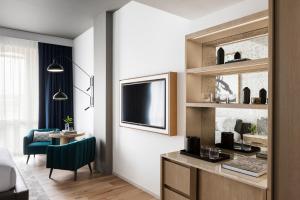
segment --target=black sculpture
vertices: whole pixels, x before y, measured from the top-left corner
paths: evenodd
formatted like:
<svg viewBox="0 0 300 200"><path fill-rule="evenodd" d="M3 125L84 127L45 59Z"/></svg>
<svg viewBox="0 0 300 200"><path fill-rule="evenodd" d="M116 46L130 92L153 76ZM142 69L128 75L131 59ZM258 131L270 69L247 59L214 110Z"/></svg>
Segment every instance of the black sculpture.
<svg viewBox="0 0 300 200"><path fill-rule="evenodd" d="M241 54L238 52L237 51L234 55L234 60L242 59L241 58Z"/></svg>
<svg viewBox="0 0 300 200"><path fill-rule="evenodd" d="M259 95L261 103L262 104L266 104L267 100L267 91L263 88L259 91Z"/></svg>
<svg viewBox="0 0 300 200"><path fill-rule="evenodd" d="M234 147L234 133L230 132L222 132L221 135L221 143L223 148L229 149L233 149Z"/></svg>
<svg viewBox="0 0 300 200"><path fill-rule="evenodd" d="M245 104L249 104L250 102L250 89L247 87L246 86L243 90L244 95L243 96L243 103Z"/></svg>
<svg viewBox="0 0 300 200"><path fill-rule="evenodd" d="M220 47L217 52L217 64L219 65L220 64L224 64L225 53L223 48L221 47Z"/></svg>
<svg viewBox="0 0 300 200"><path fill-rule="evenodd" d="M236 122L234 129L234 131L235 131L240 134L242 141L243 139L243 134L246 134L251 132L251 123L244 123L241 119L237 119Z"/></svg>

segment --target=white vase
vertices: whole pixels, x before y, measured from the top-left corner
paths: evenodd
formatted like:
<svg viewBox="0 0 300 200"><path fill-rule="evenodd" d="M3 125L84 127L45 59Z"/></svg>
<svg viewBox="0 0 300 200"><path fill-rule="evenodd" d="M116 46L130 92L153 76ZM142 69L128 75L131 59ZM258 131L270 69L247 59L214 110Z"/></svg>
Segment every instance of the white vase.
<svg viewBox="0 0 300 200"><path fill-rule="evenodd" d="M65 123L65 130L69 131L70 128L68 123Z"/></svg>

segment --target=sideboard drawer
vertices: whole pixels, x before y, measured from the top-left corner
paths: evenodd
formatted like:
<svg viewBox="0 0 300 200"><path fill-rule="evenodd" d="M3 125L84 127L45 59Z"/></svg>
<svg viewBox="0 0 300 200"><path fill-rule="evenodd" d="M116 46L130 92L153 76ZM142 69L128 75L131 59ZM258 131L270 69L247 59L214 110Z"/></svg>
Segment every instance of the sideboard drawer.
<svg viewBox="0 0 300 200"><path fill-rule="evenodd" d="M190 168L171 162L164 160L164 184L188 196L190 196L190 185L191 181L190 172Z"/></svg>
<svg viewBox="0 0 300 200"><path fill-rule="evenodd" d="M167 200L190 200L188 199L187 198L172 191L166 188L164 190L164 199Z"/></svg>

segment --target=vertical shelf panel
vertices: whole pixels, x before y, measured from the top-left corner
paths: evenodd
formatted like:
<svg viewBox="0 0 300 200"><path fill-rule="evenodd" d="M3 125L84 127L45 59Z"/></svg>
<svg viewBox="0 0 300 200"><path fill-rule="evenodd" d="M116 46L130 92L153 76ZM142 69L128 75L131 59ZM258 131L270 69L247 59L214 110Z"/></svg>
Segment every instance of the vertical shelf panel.
<svg viewBox="0 0 300 200"><path fill-rule="evenodd" d="M202 65L202 45L193 41L189 40L186 40L186 64L187 68L194 68L198 67Z"/></svg>
<svg viewBox="0 0 300 200"><path fill-rule="evenodd" d="M210 94L215 94L215 90L216 78L215 76L209 76L197 74L186 74L186 102L199 102L203 101L204 98L209 98Z"/></svg>
<svg viewBox="0 0 300 200"><path fill-rule="evenodd" d="M196 108L186 107L186 131L187 136L196 136L201 138L201 144L212 145L216 144L215 143L215 108Z"/></svg>

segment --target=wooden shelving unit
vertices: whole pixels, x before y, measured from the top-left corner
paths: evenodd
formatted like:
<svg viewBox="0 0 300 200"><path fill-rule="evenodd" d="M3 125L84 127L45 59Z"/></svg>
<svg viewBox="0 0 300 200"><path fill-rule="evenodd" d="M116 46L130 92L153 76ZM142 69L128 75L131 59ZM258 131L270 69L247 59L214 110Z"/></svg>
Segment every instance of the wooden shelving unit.
<svg viewBox="0 0 300 200"><path fill-rule="evenodd" d="M186 36L186 69L185 73L186 87L185 93L186 135L200 137L201 145L215 145L215 136L216 112L217 108L239 109L252 109L267 111L268 115L272 114L272 96L269 95L269 105L255 104L243 104L239 103L233 104L205 103L211 95L216 93L216 82L220 83L220 76L230 74L238 74L238 79L235 83L239 84L237 91L241 91L241 79L244 77L239 74L265 71L268 72L268 93L272 92L272 83L270 80L270 73L273 69L268 67L272 60L268 58L232 63L220 65L216 65L216 49L224 44L232 43L249 40L251 38L268 34L269 26L268 11L264 11L214 27L194 33L190 34ZM197 168L197 161L193 158L188 162L188 158L176 152L172 155L169 153L161 158L162 180L161 192L163 200L176 199L180 199L193 200L198 198L205 199L229 199L240 199L243 197L251 199L271 200L271 173L268 169L268 174L262 177L263 181L261 187L255 184L248 185L239 177L233 180L227 180L227 178L233 178L233 174L225 172L226 177L217 172L222 172L220 163L214 164L199 160L199 168ZM251 181L258 183L260 178L251 177ZM224 190L224 186L231 186L232 190ZM272 162L268 153L269 170ZM251 141L257 142L259 138L250 138ZM270 127L272 120L268 120L268 126ZM238 101L240 100L239 95L236 94ZM241 110L241 113L248 113L244 110ZM268 138L272 131L269 129ZM264 73L262 77L266 77ZM225 111L222 115L226 115Z"/></svg>
<svg viewBox="0 0 300 200"><path fill-rule="evenodd" d="M224 44L228 44L242 41L246 41L255 37L266 36L268 33L268 24L269 26L268 12L264 11L236 20L207 29L190 34L186 36L186 69L185 73L186 81L186 132L187 136L199 136L202 142L208 145L214 145L215 141L215 122L216 108L247 109L256 109L269 111L269 105L245 104L238 103L234 104L202 103L205 98L209 94L215 94L216 88L216 78L221 75L236 74L269 71L269 58L256 59L220 65L216 65L216 49Z"/></svg>
<svg viewBox="0 0 300 200"><path fill-rule="evenodd" d="M186 103L186 107L197 108L227 108L244 109L262 109L266 110L268 109L268 105L266 104L243 104L233 103L229 104L221 103Z"/></svg>
<svg viewBox="0 0 300 200"><path fill-rule="evenodd" d="M238 62L220 65L216 65L216 48L223 45L247 40L268 34L269 30L269 15L268 11L264 11L236 20L201 31L190 34L186 36L186 69L185 73L186 87L186 97L185 101L186 119L186 136L197 136L201 138L201 143L208 145L215 145L215 138L216 108L243 109L251 109L266 110L272 116L272 79L272 70L269 66L273 61L268 58ZM222 75L258 72L268 72L268 87L270 105L244 104L239 103L233 104L203 103L203 96L207 98L207 94L215 94L216 86L216 77ZM271 173L267 174L268 181L267 198L270 199L271 194L269 186L273 183ZM268 157L269 169L271 169L272 157L272 149L268 149ZM268 124L269 130L268 137L272 139L272 120L268 120ZM273 119L270 115L268 119ZM271 42L269 34L269 43ZM267 148L271 148L270 144Z"/></svg>

